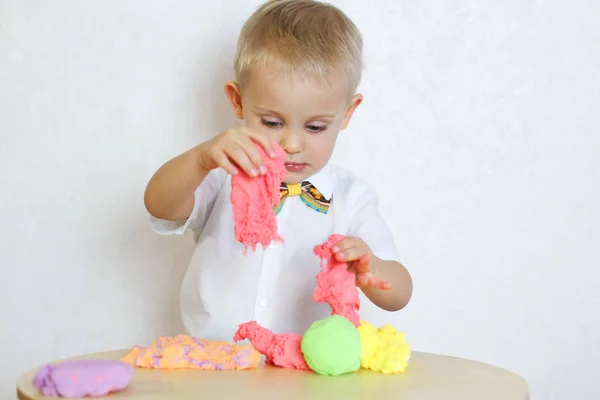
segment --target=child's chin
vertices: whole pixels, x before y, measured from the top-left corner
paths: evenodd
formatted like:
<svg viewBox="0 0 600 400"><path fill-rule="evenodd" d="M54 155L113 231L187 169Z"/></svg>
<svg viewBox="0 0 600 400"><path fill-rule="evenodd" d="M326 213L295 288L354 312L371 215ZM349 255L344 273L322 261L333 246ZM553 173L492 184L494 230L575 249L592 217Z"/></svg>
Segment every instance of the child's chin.
<svg viewBox="0 0 600 400"><path fill-rule="evenodd" d="M303 171L303 173L292 172L288 171L285 176L284 179L284 183L290 185L291 185L303 182L306 179L307 175L305 171Z"/></svg>
<svg viewBox="0 0 600 400"><path fill-rule="evenodd" d="M284 183L288 185L293 185L301 182L302 181L295 178L293 178L286 176L287 177L283 180L283 184Z"/></svg>

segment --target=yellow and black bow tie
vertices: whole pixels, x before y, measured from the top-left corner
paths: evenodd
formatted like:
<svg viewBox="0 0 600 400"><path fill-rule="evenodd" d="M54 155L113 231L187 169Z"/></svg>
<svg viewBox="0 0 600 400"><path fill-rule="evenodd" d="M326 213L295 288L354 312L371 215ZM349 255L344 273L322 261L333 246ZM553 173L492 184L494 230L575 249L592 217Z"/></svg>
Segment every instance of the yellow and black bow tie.
<svg viewBox="0 0 600 400"><path fill-rule="evenodd" d="M280 201L275 207L275 213L278 214L283 206L287 197L294 196L300 196L301 200L309 207L323 214L327 214L330 204L330 200L326 199L309 181L303 181L305 182L289 185L281 182L280 191Z"/></svg>

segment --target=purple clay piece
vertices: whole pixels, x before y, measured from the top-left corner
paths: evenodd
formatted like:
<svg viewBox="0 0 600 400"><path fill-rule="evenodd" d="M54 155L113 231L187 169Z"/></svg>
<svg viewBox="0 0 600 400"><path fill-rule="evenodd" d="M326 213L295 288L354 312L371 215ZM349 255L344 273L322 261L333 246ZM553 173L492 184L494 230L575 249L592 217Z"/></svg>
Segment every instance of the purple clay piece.
<svg viewBox="0 0 600 400"><path fill-rule="evenodd" d="M77 397L98 397L125 389L130 383L134 373L134 367L118 360L71 360L56 364L51 364L41 367L34 378L33 384L44 396Z"/></svg>

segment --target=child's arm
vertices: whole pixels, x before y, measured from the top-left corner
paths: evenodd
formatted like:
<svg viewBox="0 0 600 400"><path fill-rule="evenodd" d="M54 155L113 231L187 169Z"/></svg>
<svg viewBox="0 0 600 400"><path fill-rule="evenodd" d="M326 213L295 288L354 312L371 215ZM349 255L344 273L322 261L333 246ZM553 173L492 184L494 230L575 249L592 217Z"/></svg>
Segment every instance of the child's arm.
<svg viewBox="0 0 600 400"><path fill-rule="evenodd" d="M412 295L413 286L412 279L407 269L397 261L378 258L363 240L355 237L347 237L338 243L333 250L338 261L350 262L357 277L357 284L368 298L377 306L388 311L397 311L403 309L408 303Z"/></svg>
<svg viewBox="0 0 600 400"><path fill-rule="evenodd" d="M190 215L194 206L194 192L207 176L210 170L202 167L198 162L198 147L195 147L163 164L148 182L144 197L144 201L147 211L156 218L173 221L186 220Z"/></svg>
<svg viewBox="0 0 600 400"><path fill-rule="evenodd" d="M145 191L144 202L149 213L157 218L172 221L179 221L187 219L193 210L195 201L195 191L213 169L221 167L231 174L237 174L241 168L250 176L255 176L264 171L262 159L254 143L260 143L269 154L273 153L272 143L260 133L242 127L228 130L212 139L197 146L174 158L160 167L150 180Z"/></svg>
<svg viewBox="0 0 600 400"><path fill-rule="evenodd" d="M336 245L333 250L338 261L345 261L356 274L357 285L372 302L380 308L389 311L397 311L404 308L409 302L412 296L413 284L411 276L407 269L399 262L400 258L396 249L392 233L378 210L378 198L375 192L363 184L358 184L347 194L349 199L352 199L347 236Z"/></svg>
<svg viewBox="0 0 600 400"><path fill-rule="evenodd" d="M413 288L412 277L406 268L399 262L391 260L383 260L373 256L369 269L371 274L378 279L389 283L391 286L388 290L384 290L368 285L361 285L361 289L370 300L379 307L388 311L397 311L403 309L409 302L412 296Z"/></svg>

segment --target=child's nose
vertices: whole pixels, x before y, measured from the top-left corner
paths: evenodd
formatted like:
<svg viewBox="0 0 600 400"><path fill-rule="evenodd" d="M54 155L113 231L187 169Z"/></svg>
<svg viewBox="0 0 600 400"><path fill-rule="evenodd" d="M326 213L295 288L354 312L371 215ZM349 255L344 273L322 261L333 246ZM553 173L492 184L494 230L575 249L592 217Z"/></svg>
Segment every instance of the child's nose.
<svg viewBox="0 0 600 400"><path fill-rule="evenodd" d="M302 142L301 135L297 133L292 130L286 130L283 134L280 140L280 145L285 152L289 154L299 153L302 149Z"/></svg>

